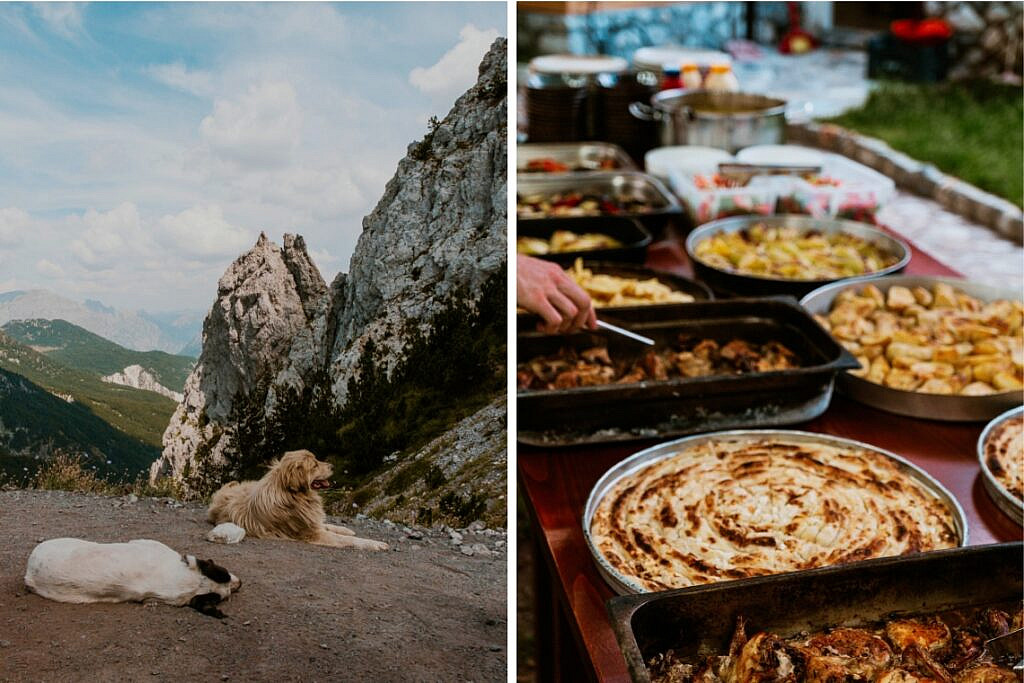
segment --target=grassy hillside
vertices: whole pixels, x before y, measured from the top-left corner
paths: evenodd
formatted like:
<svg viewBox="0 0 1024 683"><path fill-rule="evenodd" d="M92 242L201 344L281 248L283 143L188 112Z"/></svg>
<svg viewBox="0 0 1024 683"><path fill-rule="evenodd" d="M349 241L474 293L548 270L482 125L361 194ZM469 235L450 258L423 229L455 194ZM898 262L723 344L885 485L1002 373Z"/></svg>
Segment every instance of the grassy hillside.
<svg viewBox="0 0 1024 683"><path fill-rule="evenodd" d="M32 474L35 467L61 454L81 457L83 465L102 474L133 478L145 470L159 454L159 450L123 433L98 417L84 403L64 401L18 374L0 368L0 471L17 482Z"/></svg>
<svg viewBox="0 0 1024 683"><path fill-rule="evenodd" d="M176 406L172 400L155 393L103 382L94 374L69 367L31 349L0 331L0 368L21 375L36 385L52 393L68 395L88 408L98 417L124 433L154 447L160 447L163 433Z"/></svg>
<svg viewBox="0 0 1024 683"><path fill-rule="evenodd" d="M47 320L37 319L12 321L0 328L14 339L28 346L36 347L42 353L64 365L103 376L119 372L129 365L139 365L150 370L162 385L180 393L196 359L155 351L140 352L128 349L64 320Z"/></svg>
<svg viewBox="0 0 1024 683"><path fill-rule="evenodd" d="M1021 125L1024 105L1020 87L978 81L934 84L884 83L872 92L863 106L827 121L883 140L896 149L920 161L932 163L942 171L1020 205L1024 205L1024 184L1021 173L1024 144L1024 129Z"/></svg>

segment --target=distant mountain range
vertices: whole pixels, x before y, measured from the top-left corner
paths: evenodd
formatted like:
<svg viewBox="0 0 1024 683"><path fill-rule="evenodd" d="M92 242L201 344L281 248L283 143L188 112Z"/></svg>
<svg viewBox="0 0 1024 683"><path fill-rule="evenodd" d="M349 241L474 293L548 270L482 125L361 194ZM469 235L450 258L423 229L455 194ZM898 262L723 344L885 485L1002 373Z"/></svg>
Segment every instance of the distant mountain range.
<svg viewBox="0 0 1024 683"><path fill-rule="evenodd" d="M139 351L159 350L166 352L197 356L201 348L203 312L148 313L119 311L94 300L77 302L47 290L19 290L0 293L0 326L12 320L45 319L52 320L57 319L64 320L129 349Z"/></svg>
<svg viewBox="0 0 1024 683"><path fill-rule="evenodd" d="M11 321L0 327L9 336L54 360L66 366L104 376L122 373L131 366L138 365L145 369L163 386L175 392L182 392L187 378L195 362L194 358L157 351L136 351L127 349L83 328L63 320L43 320L36 319Z"/></svg>

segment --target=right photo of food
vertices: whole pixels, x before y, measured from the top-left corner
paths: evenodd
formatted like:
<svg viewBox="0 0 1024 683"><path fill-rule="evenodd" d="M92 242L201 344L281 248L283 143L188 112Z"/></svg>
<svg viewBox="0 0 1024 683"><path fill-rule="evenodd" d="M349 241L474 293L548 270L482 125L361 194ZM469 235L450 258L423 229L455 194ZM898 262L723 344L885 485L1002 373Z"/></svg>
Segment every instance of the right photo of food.
<svg viewBox="0 0 1024 683"><path fill-rule="evenodd" d="M1021 681L1024 616L1024 97L1022 86L1022 3L690 2L686 3L520 2L517 6L516 292L517 670L518 681L712 682L787 681Z"/></svg>

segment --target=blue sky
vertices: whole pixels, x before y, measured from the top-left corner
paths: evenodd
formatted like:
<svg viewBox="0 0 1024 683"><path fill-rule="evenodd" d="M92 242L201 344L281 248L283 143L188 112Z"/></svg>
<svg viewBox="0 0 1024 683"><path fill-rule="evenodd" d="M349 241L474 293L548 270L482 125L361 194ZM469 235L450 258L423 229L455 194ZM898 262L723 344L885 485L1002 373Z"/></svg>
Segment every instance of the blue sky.
<svg viewBox="0 0 1024 683"><path fill-rule="evenodd" d="M48 288L78 300L92 298L123 309L171 310L207 309L215 295L216 282L226 266L264 231L279 244L284 232L302 233L326 279L346 270L365 215L373 208L408 144L424 136L430 115L445 116L456 98L474 82L478 63L495 36L507 34L505 3L32 3L0 3L0 290Z"/></svg>

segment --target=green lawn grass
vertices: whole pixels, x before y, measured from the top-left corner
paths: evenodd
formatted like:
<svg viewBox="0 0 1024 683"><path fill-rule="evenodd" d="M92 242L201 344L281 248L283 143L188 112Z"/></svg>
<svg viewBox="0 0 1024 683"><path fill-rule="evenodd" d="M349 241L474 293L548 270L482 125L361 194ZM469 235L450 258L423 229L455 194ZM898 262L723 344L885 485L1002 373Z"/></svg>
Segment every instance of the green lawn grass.
<svg viewBox="0 0 1024 683"><path fill-rule="evenodd" d="M1024 202L1024 182L1022 178L1022 150L1024 140L1024 91L1019 87L979 81L936 84L909 84L885 82L872 92L863 107L825 121L883 140L895 149L923 162L932 163L942 171L1022 206Z"/></svg>

